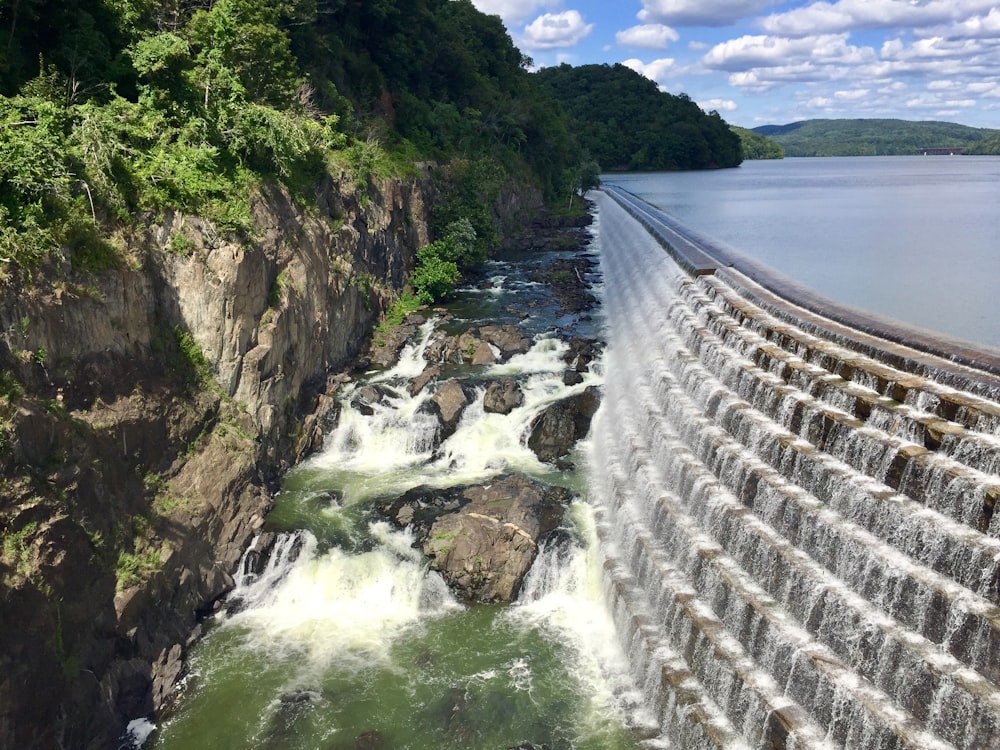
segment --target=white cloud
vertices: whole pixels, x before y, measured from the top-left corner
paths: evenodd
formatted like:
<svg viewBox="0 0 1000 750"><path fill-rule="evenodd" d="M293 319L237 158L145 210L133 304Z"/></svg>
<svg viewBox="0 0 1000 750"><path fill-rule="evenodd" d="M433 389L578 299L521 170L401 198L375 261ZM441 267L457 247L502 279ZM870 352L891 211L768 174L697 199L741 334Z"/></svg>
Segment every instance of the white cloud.
<svg viewBox="0 0 1000 750"><path fill-rule="evenodd" d="M782 67L806 62L828 64L858 64L875 59L874 50L847 45L847 34L831 34L812 37L794 38L761 35L740 37L715 45L703 58L703 63L710 68L729 71L744 71L751 68Z"/></svg>
<svg viewBox="0 0 1000 750"><path fill-rule="evenodd" d="M952 30L953 36L960 37L989 38L995 39L1000 37L1000 8L992 7L986 16L972 16L959 24Z"/></svg>
<svg viewBox="0 0 1000 750"><path fill-rule="evenodd" d="M562 7L562 0L472 0L474 6L480 11L489 15L499 15L509 27L513 25L520 25L536 14L540 10L554 10Z"/></svg>
<svg viewBox="0 0 1000 750"><path fill-rule="evenodd" d="M932 94L922 94L906 101L905 106L910 109L937 109L941 108L956 109L961 109L974 107L976 103L976 99L953 99L941 98Z"/></svg>
<svg viewBox="0 0 1000 750"><path fill-rule="evenodd" d="M639 19L647 24L657 22L679 26L707 26L718 27L731 25L740 20L752 16L767 6L773 4L774 0L642 0L643 9L637 14Z"/></svg>
<svg viewBox="0 0 1000 750"><path fill-rule="evenodd" d="M980 97L1000 98L1000 84L996 81L983 81L970 83L965 86L965 90L970 94Z"/></svg>
<svg viewBox="0 0 1000 750"><path fill-rule="evenodd" d="M579 12L575 10L570 10L556 14L548 13L541 15L524 28L524 33L520 40L520 45L530 50L562 48L574 46L591 33L594 24L587 24Z"/></svg>
<svg viewBox="0 0 1000 750"><path fill-rule="evenodd" d="M834 105L834 101L832 99L825 97L815 97L808 100L804 103L807 107L815 109L829 109Z"/></svg>
<svg viewBox="0 0 1000 750"><path fill-rule="evenodd" d="M722 111L731 112L737 110L737 104L731 100L716 98L697 102L698 106L706 112L715 111L721 112Z"/></svg>
<svg viewBox="0 0 1000 750"><path fill-rule="evenodd" d="M616 41L621 45L653 49L665 49L669 43L678 41L679 35L675 30L668 26L661 24L646 24L632 27L616 33Z"/></svg>
<svg viewBox="0 0 1000 750"><path fill-rule="evenodd" d="M864 88L863 89L843 90L839 90L834 93L835 98L841 101L855 101L865 99L869 94L870 89Z"/></svg>
<svg viewBox="0 0 1000 750"><path fill-rule="evenodd" d="M646 63L638 59L632 58L622 62L622 65L628 67L649 79L657 83L660 87L665 89L664 82L675 69L675 60L671 58L665 58L659 59Z"/></svg>
<svg viewBox="0 0 1000 750"><path fill-rule="evenodd" d="M773 34L794 36L822 34L863 29L878 29L907 27L911 28L960 23L974 17L979 13L993 11L994 0L886 0L837 0L833 2L817 2L782 13L773 14L760 20L762 30Z"/></svg>

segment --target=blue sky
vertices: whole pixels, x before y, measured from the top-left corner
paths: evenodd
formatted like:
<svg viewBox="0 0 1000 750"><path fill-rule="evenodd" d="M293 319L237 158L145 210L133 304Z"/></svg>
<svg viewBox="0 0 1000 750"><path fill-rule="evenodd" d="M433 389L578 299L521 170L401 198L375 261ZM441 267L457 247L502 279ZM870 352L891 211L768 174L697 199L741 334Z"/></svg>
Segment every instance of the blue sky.
<svg viewBox="0 0 1000 750"><path fill-rule="evenodd" d="M816 118L897 118L911 120L940 120L1000 129L1000 2L980 0L670 0L472 0L481 11L501 17L516 45L539 66L621 62L643 73L671 93L684 93L707 110L717 110L728 122L746 127Z"/></svg>

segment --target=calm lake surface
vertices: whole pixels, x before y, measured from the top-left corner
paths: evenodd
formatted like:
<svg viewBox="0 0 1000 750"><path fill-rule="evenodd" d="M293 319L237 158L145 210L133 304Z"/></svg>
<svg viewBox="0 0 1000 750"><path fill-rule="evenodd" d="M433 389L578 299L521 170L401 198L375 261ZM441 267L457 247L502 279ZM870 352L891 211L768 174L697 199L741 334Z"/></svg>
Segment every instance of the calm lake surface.
<svg viewBox="0 0 1000 750"><path fill-rule="evenodd" d="M702 235L728 245L831 298L882 316L1000 350L1000 157L908 157L792 158L775 161L746 161L740 168L705 172L657 173L602 176L605 183L619 185L667 212Z"/></svg>

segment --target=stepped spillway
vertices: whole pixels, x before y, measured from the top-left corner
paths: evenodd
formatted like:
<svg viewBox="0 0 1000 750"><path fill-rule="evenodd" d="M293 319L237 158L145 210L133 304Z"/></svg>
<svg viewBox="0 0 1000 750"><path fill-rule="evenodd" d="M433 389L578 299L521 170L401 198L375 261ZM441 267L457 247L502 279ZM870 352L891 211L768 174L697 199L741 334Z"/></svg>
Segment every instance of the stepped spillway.
<svg viewBox="0 0 1000 750"><path fill-rule="evenodd" d="M1000 357L829 305L760 269L703 243L648 205L615 188L596 193L608 331L604 403L594 430L591 476L609 600L636 679L658 717L661 735L648 743L675 748L1000 748L1000 520L994 515L1000 480Z"/></svg>

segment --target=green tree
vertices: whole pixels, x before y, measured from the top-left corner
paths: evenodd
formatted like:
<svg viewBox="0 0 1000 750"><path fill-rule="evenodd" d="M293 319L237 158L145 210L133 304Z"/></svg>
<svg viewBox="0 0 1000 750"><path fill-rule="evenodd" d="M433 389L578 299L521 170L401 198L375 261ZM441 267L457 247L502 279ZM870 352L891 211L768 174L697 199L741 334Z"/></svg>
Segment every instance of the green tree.
<svg viewBox="0 0 1000 750"><path fill-rule="evenodd" d="M607 170L693 169L737 166L743 158L739 140L716 112L705 113L685 95L674 96L660 91L656 84L623 65L589 65L574 67L564 64L557 67L545 68L534 74L567 112L582 147Z"/></svg>

